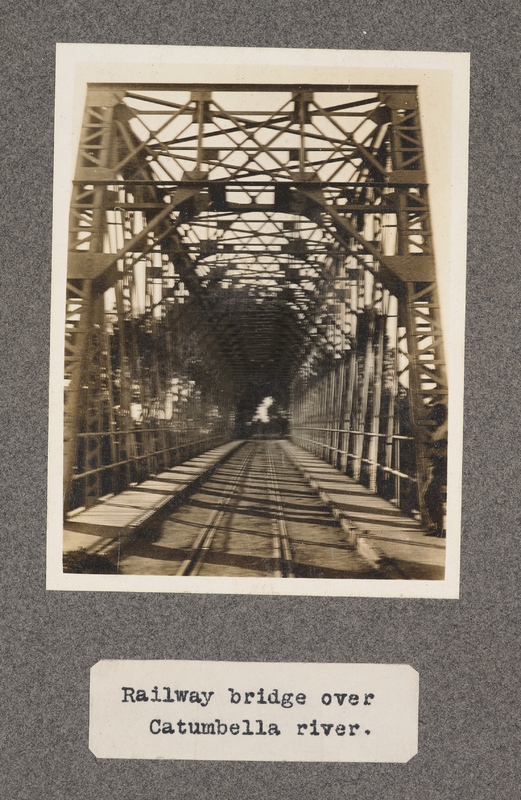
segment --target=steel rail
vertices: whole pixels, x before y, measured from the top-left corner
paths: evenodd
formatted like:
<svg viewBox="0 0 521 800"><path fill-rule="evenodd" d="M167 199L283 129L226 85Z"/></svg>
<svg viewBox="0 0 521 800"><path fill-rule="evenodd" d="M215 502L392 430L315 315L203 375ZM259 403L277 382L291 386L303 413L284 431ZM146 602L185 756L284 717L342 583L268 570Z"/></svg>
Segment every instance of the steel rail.
<svg viewBox="0 0 521 800"><path fill-rule="evenodd" d="M273 504L275 515L270 517L270 521L274 534L274 547L276 559L281 564L276 577L291 578L295 577L293 565L293 558L287 526L284 516L284 508L277 481L272 449L271 443L268 440L266 453L267 457L267 468L266 481L268 488L268 495Z"/></svg>
<svg viewBox="0 0 521 800"><path fill-rule="evenodd" d="M211 546L215 534L240 482L246 469L252 460L256 448L250 447L238 470L237 474L231 482L227 485L223 491L223 495L219 502L217 507L212 513L209 520L193 544L191 554L181 565L176 575L178 576L197 575Z"/></svg>

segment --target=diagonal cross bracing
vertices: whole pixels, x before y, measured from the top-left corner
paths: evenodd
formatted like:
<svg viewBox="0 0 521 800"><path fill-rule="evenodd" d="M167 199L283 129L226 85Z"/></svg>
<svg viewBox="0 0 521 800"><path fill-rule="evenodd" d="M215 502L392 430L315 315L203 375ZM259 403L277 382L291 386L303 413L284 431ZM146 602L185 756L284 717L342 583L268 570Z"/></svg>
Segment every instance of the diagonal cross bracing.
<svg viewBox="0 0 521 800"><path fill-rule="evenodd" d="M66 334L65 491L67 507L95 502L101 494L117 490L179 458L232 437L237 410L250 411L270 392L287 407L291 401L292 433L296 441L429 522L433 482L443 492L439 452L447 390L420 117L415 87L110 85L89 86L71 203Z"/></svg>

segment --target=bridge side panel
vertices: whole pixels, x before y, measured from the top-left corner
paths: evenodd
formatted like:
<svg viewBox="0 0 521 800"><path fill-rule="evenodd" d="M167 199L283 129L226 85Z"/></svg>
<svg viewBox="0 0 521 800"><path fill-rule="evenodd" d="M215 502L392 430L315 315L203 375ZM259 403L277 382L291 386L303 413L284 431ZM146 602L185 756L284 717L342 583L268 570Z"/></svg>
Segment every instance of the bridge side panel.
<svg viewBox="0 0 521 800"><path fill-rule="evenodd" d="M101 496L117 493L159 471L233 438L234 402L205 309L198 308L182 280L183 252L176 252L174 224L192 190L183 190L167 202L157 194L148 174L143 145L136 140L120 93L89 87L71 201L65 344L64 486L65 511L95 504Z"/></svg>
<svg viewBox="0 0 521 800"><path fill-rule="evenodd" d="M334 301L324 296L316 314L316 326L325 339L303 366L293 384L291 426L293 440L422 521L425 527L443 534L447 476L447 387L425 163L416 90L382 91L378 116L382 132L377 147L360 147L360 189L350 190L357 201L356 214L350 211L349 200L342 208L327 187L311 186L299 189L311 204L308 214L333 235L344 258L340 270L330 263L329 282Z"/></svg>

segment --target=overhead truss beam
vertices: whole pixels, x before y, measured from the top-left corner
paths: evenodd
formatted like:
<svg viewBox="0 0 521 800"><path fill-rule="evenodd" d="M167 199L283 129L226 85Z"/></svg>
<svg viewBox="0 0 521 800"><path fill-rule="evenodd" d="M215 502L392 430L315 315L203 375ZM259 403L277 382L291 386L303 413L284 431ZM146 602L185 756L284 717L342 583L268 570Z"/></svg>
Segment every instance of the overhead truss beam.
<svg viewBox="0 0 521 800"><path fill-rule="evenodd" d="M292 391L303 426L306 418L305 397L318 408L330 431L323 456L360 477L366 436L370 434L371 487L377 488L379 470L401 471L395 464L397 396L406 393L410 425L410 483L416 485L416 505L427 522L436 463L435 442L441 437L433 421L434 409L447 406L447 391L426 172L416 87L349 86L97 84L89 86L71 203L66 346L65 494L70 507L74 482L85 472L83 500L92 503L108 484L110 457L125 463L127 479L138 474L127 466L133 459L154 461L144 444L144 427L174 429L173 417L193 398L192 420L199 431L213 427L207 420L218 415L225 436L233 405L255 386L295 381ZM188 308L199 337L207 337L220 376L210 394L219 395L218 405L201 400L214 379L205 374L202 354L193 352L189 377L176 362L175 333L187 337ZM375 443L382 434L381 403L387 404L385 464ZM151 353L149 345L154 341L165 349ZM148 434L158 448L158 434ZM188 388L174 392L186 380Z"/></svg>

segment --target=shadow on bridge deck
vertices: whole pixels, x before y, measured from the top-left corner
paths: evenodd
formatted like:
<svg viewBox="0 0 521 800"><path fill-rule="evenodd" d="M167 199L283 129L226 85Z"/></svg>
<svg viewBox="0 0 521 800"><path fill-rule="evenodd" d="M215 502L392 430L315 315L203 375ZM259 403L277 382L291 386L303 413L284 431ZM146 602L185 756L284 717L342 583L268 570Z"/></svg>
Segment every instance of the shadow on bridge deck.
<svg viewBox="0 0 521 800"><path fill-rule="evenodd" d="M110 496L88 509L81 509L68 515L64 527L63 549L65 554L82 547L90 553L97 553L116 543L121 543L139 531L157 515L173 505L184 501L188 495L237 449L242 444L242 440L236 440L206 452L116 495Z"/></svg>
<svg viewBox="0 0 521 800"><path fill-rule="evenodd" d="M349 530L361 554L376 566L392 565L404 579L427 580L443 580L445 572L445 540L427 537L421 525L388 502L318 458L289 441L281 443L289 458L299 469L308 482L314 487L345 529Z"/></svg>
<svg viewBox="0 0 521 800"><path fill-rule="evenodd" d="M443 580L445 570L445 540L427 538L421 526L387 501L379 497L323 461L287 440L279 440L278 444L289 463L295 465L308 484L312 486L346 533L348 539L374 571L374 577L413 580ZM164 512L185 501L206 478L241 446L242 441L235 441L214 449L106 500L89 509L84 509L69 516L64 526L64 554L82 548L91 554L108 554L118 550Z"/></svg>

